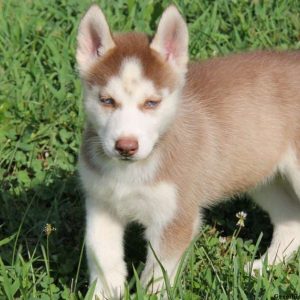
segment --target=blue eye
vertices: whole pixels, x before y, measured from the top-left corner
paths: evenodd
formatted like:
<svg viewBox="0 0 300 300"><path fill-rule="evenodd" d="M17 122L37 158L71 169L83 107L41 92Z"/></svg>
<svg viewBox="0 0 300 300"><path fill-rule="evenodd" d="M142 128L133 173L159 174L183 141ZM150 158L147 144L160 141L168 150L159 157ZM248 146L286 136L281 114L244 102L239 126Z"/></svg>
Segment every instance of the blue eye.
<svg viewBox="0 0 300 300"><path fill-rule="evenodd" d="M149 109L154 109L160 104L161 100L148 100L144 102L144 108Z"/></svg>
<svg viewBox="0 0 300 300"><path fill-rule="evenodd" d="M116 104L114 99L112 98L108 98L100 97L100 103L105 106L114 107L115 107Z"/></svg>

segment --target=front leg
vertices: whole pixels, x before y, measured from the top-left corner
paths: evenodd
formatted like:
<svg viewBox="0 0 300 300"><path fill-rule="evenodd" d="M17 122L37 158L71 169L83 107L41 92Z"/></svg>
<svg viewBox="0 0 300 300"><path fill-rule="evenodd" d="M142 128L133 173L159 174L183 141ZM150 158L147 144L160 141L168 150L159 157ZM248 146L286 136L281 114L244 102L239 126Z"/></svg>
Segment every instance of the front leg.
<svg viewBox="0 0 300 300"><path fill-rule="evenodd" d="M184 216L180 215L164 228L160 228L154 224L146 229L146 237L149 241L152 247L148 247L147 261L141 277L142 284L147 287L149 292L152 293L162 292L165 287L162 270L156 258L153 253L153 250L166 271L171 285L173 284L181 258L184 252L188 247L198 231L198 227L200 222L200 215L193 213L195 214L187 214Z"/></svg>
<svg viewBox="0 0 300 300"><path fill-rule="evenodd" d="M124 224L121 223L116 216L92 203L91 201L87 201L86 249L88 262L88 266L90 271L90 284L97 280L95 292L99 299L119 299L123 293L126 276L126 266L123 258L124 256L123 242L124 228Z"/></svg>

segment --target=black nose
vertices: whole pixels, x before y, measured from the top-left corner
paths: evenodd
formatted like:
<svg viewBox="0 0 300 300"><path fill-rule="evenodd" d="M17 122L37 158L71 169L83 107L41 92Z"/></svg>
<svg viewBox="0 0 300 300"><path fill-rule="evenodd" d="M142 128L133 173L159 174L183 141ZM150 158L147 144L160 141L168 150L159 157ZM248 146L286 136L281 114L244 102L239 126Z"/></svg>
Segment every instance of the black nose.
<svg viewBox="0 0 300 300"><path fill-rule="evenodd" d="M138 141L134 138L121 138L115 142L115 148L119 153L121 155L127 157L132 156L137 152L138 148Z"/></svg>

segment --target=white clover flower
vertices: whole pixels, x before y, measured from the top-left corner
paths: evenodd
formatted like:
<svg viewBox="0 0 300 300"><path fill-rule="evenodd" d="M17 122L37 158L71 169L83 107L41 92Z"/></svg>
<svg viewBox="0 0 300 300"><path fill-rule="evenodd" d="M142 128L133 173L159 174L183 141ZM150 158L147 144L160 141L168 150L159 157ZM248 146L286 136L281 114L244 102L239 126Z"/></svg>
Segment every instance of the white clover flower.
<svg viewBox="0 0 300 300"><path fill-rule="evenodd" d="M247 215L247 213L243 211L239 211L241 212L236 213L236 217L239 219L237 223L236 224L236 225L241 227L245 227L245 222Z"/></svg>
<svg viewBox="0 0 300 300"><path fill-rule="evenodd" d="M47 223L44 228L43 231L46 235L47 236L49 236L52 232L56 231L56 228L51 225L52 224Z"/></svg>
<svg viewBox="0 0 300 300"><path fill-rule="evenodd" d="M225 244L227 240L226 241L226 237L219 236L219 241L221 244Z"/></svg>

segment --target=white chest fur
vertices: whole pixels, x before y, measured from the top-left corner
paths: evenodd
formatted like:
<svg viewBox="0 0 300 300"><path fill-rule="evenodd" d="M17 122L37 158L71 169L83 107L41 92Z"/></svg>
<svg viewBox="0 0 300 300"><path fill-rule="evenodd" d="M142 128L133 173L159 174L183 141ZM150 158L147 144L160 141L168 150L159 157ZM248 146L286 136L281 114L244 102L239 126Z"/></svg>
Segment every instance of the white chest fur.
<svg viewBox="0 0 300 300"><path fill-rule="evenodd" d="M121 176L116 176L112 173L103 175L99 175L94 171L87 168L84 164L80 164L80 170L81 178L87 194L87 205L101 207L106 209L126 223L132 221L136 221L141 223L147 227L155 223L157 227L162 227L172 219L176 211L177 205L177 195L176 186L172 183L163 181L151 185L132 180L128 180L128 176L124 176L122 181Z"/></svg>

